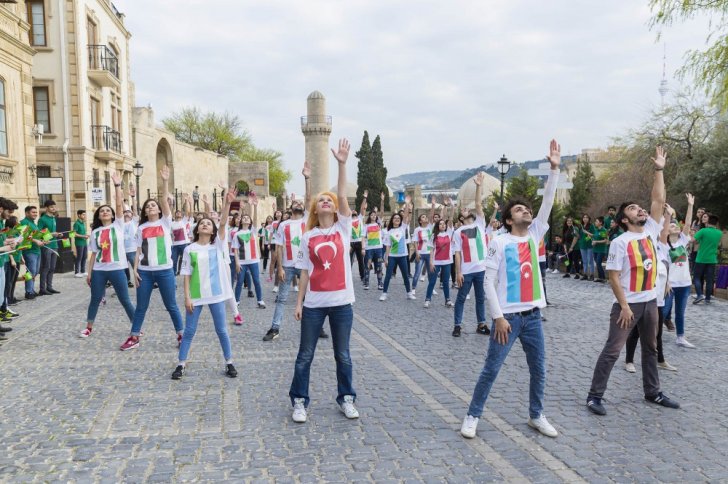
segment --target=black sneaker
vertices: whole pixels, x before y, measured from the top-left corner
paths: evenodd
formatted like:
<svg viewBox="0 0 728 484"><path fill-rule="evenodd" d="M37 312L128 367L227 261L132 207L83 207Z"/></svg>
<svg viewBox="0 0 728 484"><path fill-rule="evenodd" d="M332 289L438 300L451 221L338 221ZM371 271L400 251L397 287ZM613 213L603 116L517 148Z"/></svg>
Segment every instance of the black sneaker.
<svg viewBox="0 0 728 484"><path fill-rule="evenodd" d="M478 326L476 332L483 335L490 335L491 332L487 325L483 323L484 324L478 324Z"/></svg>
<svg viewBox="0 0 728 484"><path fill-rule="evenodd" d="M60 294L60 291L58 291L52 288L48 289L47 288L47 293L48 292L52 294Z"/></svg>
<svg viewBox="0 0 728 484"><path fill-rule="evenodd" d="M130 288L134 288L134 283L130 281L128 283L128 287Z"/></svg>
<svg viewBox="0 0 728 484"><path fill-rule="evenodd" d="M12 328L0 326L0 333L4 333L12 331ZM9 319L5 321L2 322L6 322L10 320Z"/></svg>
<svg viewBox="0 0 728 484"><path fill-rule="evenodd" d="M562 277L563 278L570 278L570 274L569 273L565 273Z"/></svg>
<svg viewBox="0 0 728 484"><path fill-rule="evenodd" d="M277 329L271 328L271 330L270 328L264 337L263 336L263 341L270 341L275 339L279 337L279 330Z"/></svg>
<svg viewBox="0 0 728 484"><path fill-rule="evenodd" d="M574 277L575 280L579 280L580 278L579 274L575 274Z"/></svg>
<svg viewBox="0 0 728 484"><path fill-rule="evenodd" d="M699 304L705 300L704 296L698 296L693 302L694 306L695 305Z"/></svg>
<svg viewBox="0 0 728 484"><path fill-rule="evenodd" d="M669 408L678 409L680 407L679 403L670 399L660 391L656 396L652 397L645 396L645 400L650 402L656 404Z"/></svg>
<svg viewBox="0 0 728 484"><path fill-rule="evenodd" d="M226 366L226 370L225 374L229 377L232 378L236 378L238 374L238 373L233 364L227 364Z"/></svg>
<svg viewBox="0 0 728 484"><path fill-rule="evenodd" d="M461 326L457 325L458 326L454 326L454 328L452 332L452 336L455 337L460 337L461 335Z"/></svg>
<svg viewBox="0 0 728 484"><path fill-rule="evenodd" d="M174 380L179 380L184 375L186 368L186 367L182 365L178 365L170 377Z"/></svg>
<svg viewBox="0 0 728 484"><path fill-rule="evenodd" d="M590 411L598 415L606 415L606 410L602 403L602 399L599 397L588 397L586 404Z"/></svg>
<svg viewBox="0 0 728 484"><path fill-rule="evenodd" d="M322 327L321 332L320 330L319 338L326 339L330 338L329 337L329 336Z"/></svg>
<svg viewBox="0 0 728 484"><path fill-rule="evenodd" d="M248 291L247 293L247 297L251 298L254 297L254 293L252 291Z"/></svg>

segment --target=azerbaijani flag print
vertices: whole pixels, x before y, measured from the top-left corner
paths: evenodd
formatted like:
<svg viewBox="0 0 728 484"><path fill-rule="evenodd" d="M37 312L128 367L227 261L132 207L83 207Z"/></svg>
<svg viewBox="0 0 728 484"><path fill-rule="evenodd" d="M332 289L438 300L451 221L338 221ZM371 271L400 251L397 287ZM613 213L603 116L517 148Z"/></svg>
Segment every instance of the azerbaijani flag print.
<svg viewBox="0 0 728 484"><path fill-rule="evenodd" d="M189 252L191 265L190 288L190 295L192 299L200 299L223 295L221 276L219 265L218 251L216 247L211 247L206 250L193 251Z"/></svg>
<svg viewBox="0 0 728 484"><path fill-rule="evenodd" d="M257 254L256 245L256 237L251 231L247 230L245 231L241 231L237 233L238 240L239 246L239 256L241 260L252 260L258 258Z"/></svg>
<svg viewBox="0 0 728 484"><path fill-rule="evenodd" d="M117 233L114 227L111 226L103 229L96 233L96 243L99 249L96 258L96 262L108 263L115 262L119 262L120 259L118 249Z"/></svg>
<svg viewBox="0 0 728 484"><path fill-rule="evenodd" d="M505 253L507 284L507 303L524 303L541 299L541 281L538 270L538 254L537 249L533 240L531 238L526 242L512 243L505 246Z"/></svg>
<svg viewBox="0 0 728 484"><path fill-rule="evenodd" d="M485 257L485 253L483 240L477 227L474 227L460 231L462 246L463 261L467 263L483 261Z"/></svg>
<svg viewBox="0 0 728 484"><path fill-rule="evenodd" d="M381 232L379 227L375 224L367 225L367 246L376 246L381 244L380 238L381 238L380 234Z"/></svg>
<svg viewBox="0 0 728 484"><path fill-rule="evenodd" d="M627 248L627 255L630 262L630 285L629 290L632 292L639 292L652 290L656 283L657 271L655 266L656 254L652 241L646 238L631 241Z"/></svg>
<svg viewBox="0 0 728 484"><path fill-rule="evenodd" d="M160 225L155 225L142 228L142 251L143 257L140 265L154 267L168 264L170 260L170 256L164 234L164 228Z"/></svg>

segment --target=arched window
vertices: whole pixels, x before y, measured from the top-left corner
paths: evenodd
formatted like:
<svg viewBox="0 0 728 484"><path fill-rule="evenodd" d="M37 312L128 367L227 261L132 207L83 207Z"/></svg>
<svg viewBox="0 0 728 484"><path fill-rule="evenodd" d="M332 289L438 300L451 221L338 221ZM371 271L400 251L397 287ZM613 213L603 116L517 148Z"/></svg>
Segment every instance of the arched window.
<svg viewBox="0 0 728 484"><path fill-rule="evenodd" d="M5 83L4 79L0 78L0 156L8 156L7 125L6 109L5 90Z"/></svg>

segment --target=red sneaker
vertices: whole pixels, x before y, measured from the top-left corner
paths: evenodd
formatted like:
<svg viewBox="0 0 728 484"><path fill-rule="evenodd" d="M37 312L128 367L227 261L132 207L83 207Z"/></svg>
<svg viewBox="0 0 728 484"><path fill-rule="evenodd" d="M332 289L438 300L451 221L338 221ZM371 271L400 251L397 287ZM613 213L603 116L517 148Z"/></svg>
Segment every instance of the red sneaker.
<svg viewBox="0 0 728 484"><path fill-rule="evenodd" d="M237 325L242 325L244 321L242 316L243 315L239 314L235 316L234 320L234 324Z"/></svg>
<svg viewBox="0 0 728 484"><path fill-rule="evenodd" d="M79 337L84 338L86 338L90 336L92 331L92 328L88 328L87 326L79 335Z"/></svg>
<svg viewBox="0 0 728 484"><path fill-rule="evenodd" d="M125 351L133 349L138 348L139 344L139 338L135 336L131 336L127 338L127 340L121 345L120 349L121 351Z"/></svg>

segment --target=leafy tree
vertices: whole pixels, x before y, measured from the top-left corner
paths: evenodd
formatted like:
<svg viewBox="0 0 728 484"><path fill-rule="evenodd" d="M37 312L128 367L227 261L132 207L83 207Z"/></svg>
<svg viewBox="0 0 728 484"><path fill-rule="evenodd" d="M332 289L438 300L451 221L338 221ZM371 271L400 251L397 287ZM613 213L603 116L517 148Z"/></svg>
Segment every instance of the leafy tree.
<svg viewBox="0 0 728 484"><path fill-rule="evenodd" d="M542 197L537 194L540 185L538 177L529 176L526 170L520 170L517 176L510 179L507 183L504 205L508 203L508 199L513 199L517 198L528 202L535 212L541 204Z"/></svg>
<svg viewBox="0 0 728 484"><path fill-rule="evenodd" d="M587 159L578 159L577 164L577 170L573 180L573 187L570 191L568 209L569 214L575 217L580 217L581 213L585 210L589 203L596 185L596 178L590 164Z"/></svg>
<svg viewBox="0 0 728 484"><path fill-rule="evenodd" d="M264 161L268 162L269 178L269 190L272 195L278 196L282 195L285 190L285 186L292 178L291 172L285 169L282 157L282 153L278 151L270 149L262 149L254 147L250 147L240 154L240 162L251 161Z"/></svg>

